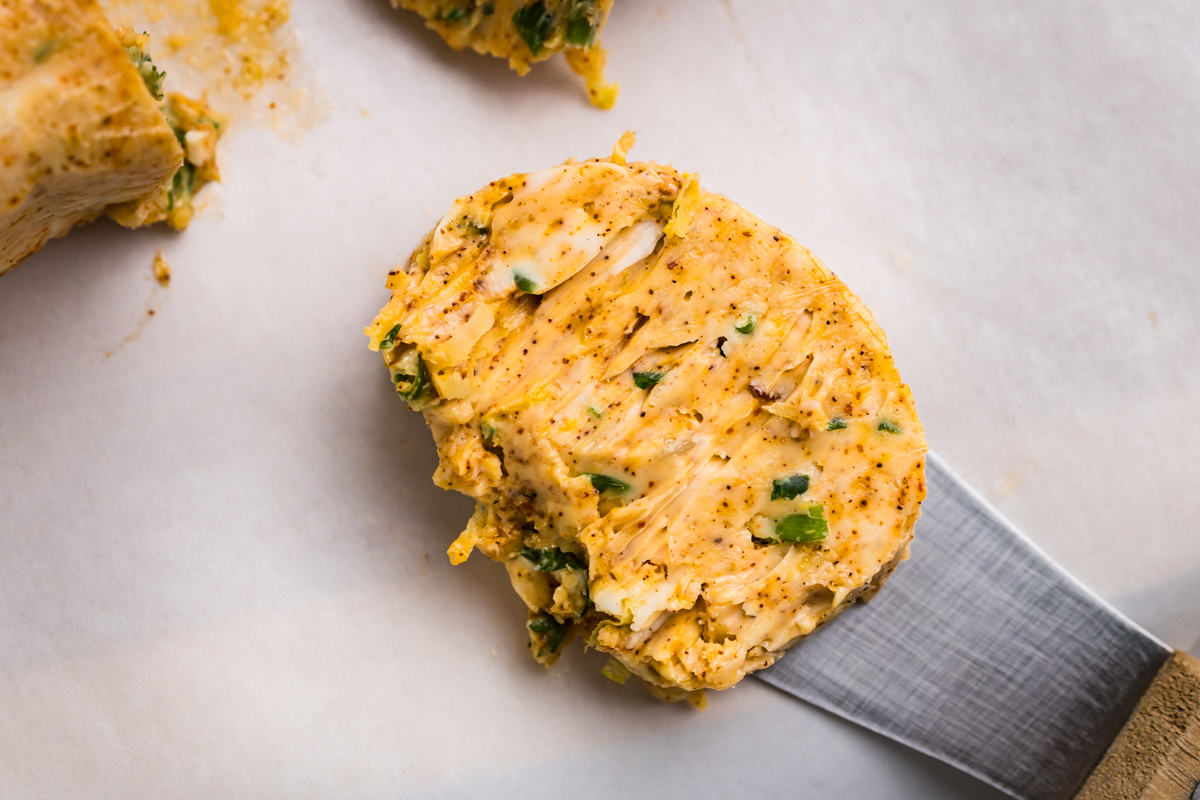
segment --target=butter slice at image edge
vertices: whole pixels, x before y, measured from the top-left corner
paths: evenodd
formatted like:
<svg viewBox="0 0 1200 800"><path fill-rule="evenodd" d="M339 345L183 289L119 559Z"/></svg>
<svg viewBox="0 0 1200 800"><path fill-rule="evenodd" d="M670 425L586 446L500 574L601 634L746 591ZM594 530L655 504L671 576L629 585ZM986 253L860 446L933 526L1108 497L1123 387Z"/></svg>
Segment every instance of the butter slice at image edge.
<svg viewBox="0 0 1200 800"><path fill-rule="evenodd" d="M149 58L147 36L126 30L114 31L95 0L16 0L0 10L0 123L0 275L40 249L48 241L105 213L129 228L162 220L181 230L191 218L191 196L207 180L216 180L215 145L223 127L220 118L204 106L181 95L162 95L162 74Z"/></svg>

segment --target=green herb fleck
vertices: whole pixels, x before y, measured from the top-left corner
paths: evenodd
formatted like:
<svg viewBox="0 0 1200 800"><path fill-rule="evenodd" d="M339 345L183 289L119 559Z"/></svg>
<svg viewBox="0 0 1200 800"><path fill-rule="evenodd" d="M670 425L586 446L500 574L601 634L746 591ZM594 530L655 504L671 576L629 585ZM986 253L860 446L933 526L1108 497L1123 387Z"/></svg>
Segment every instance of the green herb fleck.
<svg viewBox="0 0 1200 800"><path fill-rule="evenodd" d="M649 389L661 381L666 375L666 371L661 371L655 370L651 371L633 372L633 379L636 386L640 389L645 390Z"/></svg>
<svg viewBox="0 0 1200 800"><path fill-rule="evenodd" d="M584 48L590 48L594 43L599 21L600 13L597 9L595 0L570 0L564 39L568 45Z"/></svg>
<svg viewBox="0 0 1200 800"><path fill-rule="evenodd" d="M396 338L400 330L400 324L396 323L381 340L379 346L381 351L390 351L395 345Z"/></svg>
<svg viewBox="0 0 1200 800"><path fill-rule="evenodd" d="M467 16L467 12L465 8L458 7L447 10L442 16L443 20L452 22L461 20Z"/></svg>
<svg viewBox="0 0 1200 800"><path fill-rule="evenodd" d="M406 353L397 364L397 370L393 377L397 391L410 405L414 405L426 392L429 387L428 373L424 360L415 348Z"/></svg>
<svg viewBox="0 0 1200 800"><path fill-rule="evenodd" d="M193 164L185 160L173 177L171 188L168 191L168 212L173 211L177 205L182 205L191 201L194 185L194 175L195 169Z"/></svg>
<svg viewBox="0 0 1200 800"><path fill-rule="evenodd" d="M563 551L557 548L538 549L527 547L523 547L518 551L518 555L532 562L539 572L553 572L564 569L584 569L585 565L575 554Z"/></svg>
<svg viewBox="0 0 1200 800"><path fill-rule="evenodd" d="M754 314L748 314L741 322L735 325L735 330L743 334L750 334L756 327L757 320Z"/></svg>
<svg viewBox="0 0 1200 800"><path fill-rule="evenodd" d="M550 35L554 24L554 18L542 0L537 1L521 8L512 16L512 23L535 57L539 54Z"/></svg>
<svg viewBox="0 0 1200 800"><path fill-rule="evenodd" d="M514 275L514 282L518 290L525 293L534 294L538 294L536 286L532 279L519 275Z"/></svg>
<svg viewBox="0 0 1200 800"><path fill-rule="evenodd" d="M884 420L879 422L878 426L878 430L889 434L897 434L902 432L901 427L896 423L889 420Z"/></svg>
<svg viewBox="0 0 1200 800"><path fill-rule="evenodd" d="M602 493L607 491L622 494L630 490L631 485L619 479L606 475L594 473L582 473L584 476L589 478L593 486L597 491Z"/></svg>
<svg viewBox="0 0 1200 800"><path fill-rule="evenodd" d="M164 113L172 127L172 130L181 148L183 148L186 155L186 135L187 131L177 125L175 116L170 112L164 112Z"/></svg>
<svg viewBox="0 0 1200 800"><path fill-rule="evenodd" d="M534 654L540 658L555 653L561 644L564 637L565 630L564 625L556 620L552 615L543 613L532 617L527 624L529 631L536 635L539 651Z"/></svg>
<svg viewBox="0 0 1200 800"><path fill-rule="evenodd" d="M848 427L846 420L839 418L832 418L827 425L827 431L843 430Z"/></svg>
<svg viewBox="0 0 1200 800"><path fill-rule="evenodd" d="M586 16L581 16L569 20L566 28L565 39L568 44L579 47L589 47L592 41L594 28Z"/></svg>
<svg viewBox="0 0 1200 800"><path fill-rule="evenodd" d="M34 62L40 64L50 57L58 47L60 43L58 39L53 39L40 46L34 51L33 56Z"/></svg>
<svg viewBox="0 0 1200 800"><path fill-rule="evenodd" d="M774 530L774 540L778 542L794 543L799 542L811 542L823 540L828 532L828 525L823 516L823 507L819 505L810 508L808 514L798 514L786 516L777 521Z"/></svg>
<svg viewBox="0 0 1200 800"><path fill-rule="evenodd" d="M488 2L483 5L482 9L482 13L487 16L489 16L494 13L495 8L493 3Z"/></svg>
<svg viewBox="0 0 1200 800"><path fill-rule="evenodd" d="M796 474L782 478L774 479L772 487L771 500L782 499L792 499L805 493L809 487L810 479L808 475Z"/></svg>
<svg viewBox="0 0 1200 800"><path fill-rule="evenodd" d="M590 406L586 408L589 415L596 419L602 419L602 413L593 407Z"/></svg>
<svg viewBox="0 0 1200 800"><path fill-rule="evenodd" d="M167 73L158 69L153 63L151 57L136 46L130 46L125 48L127 56L134 65L147 89L155 100L162 100L164 96L162 87Z"/></svg>

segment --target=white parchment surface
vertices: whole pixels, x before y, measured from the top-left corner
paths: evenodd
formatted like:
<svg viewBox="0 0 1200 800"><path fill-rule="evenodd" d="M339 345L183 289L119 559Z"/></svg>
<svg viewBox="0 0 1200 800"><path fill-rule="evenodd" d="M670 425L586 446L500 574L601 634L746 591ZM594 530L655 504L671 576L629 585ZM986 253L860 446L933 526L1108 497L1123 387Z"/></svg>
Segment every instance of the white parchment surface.
<svg viewBox="0 0 1200 800"><path fill-rule="evenodd" d="M1200 13L1184 0L912 0L618 0L604 39L622 96L608 114L588 107L579 83L557 59L521 80L498 61L453 50L382 0L295 0L302 64L328 111L296 142L236 124L220 147L225 179L187 232L129 231L98 222L57 241L0 281L0 798L789 797L992 798L997 795L951 770L753 682L713 698L707 712L657 704L635 685L616 686L598 674L603 658L575 650L547 673L525 654L521 607L502 570L479 556L453 569L443 553L470 513L469 501L431 486L435 455L424 424L395 395L360 331L387 298L382 282L454 198L503 175L608 152L626 127L639 132L633 157L672 163L799 238L859 293L884 326L936 450L1064 566L1170 644L1189 650L1200 636ZM174 270L169 290L154 283L150 261L161 246Z"/></svg>

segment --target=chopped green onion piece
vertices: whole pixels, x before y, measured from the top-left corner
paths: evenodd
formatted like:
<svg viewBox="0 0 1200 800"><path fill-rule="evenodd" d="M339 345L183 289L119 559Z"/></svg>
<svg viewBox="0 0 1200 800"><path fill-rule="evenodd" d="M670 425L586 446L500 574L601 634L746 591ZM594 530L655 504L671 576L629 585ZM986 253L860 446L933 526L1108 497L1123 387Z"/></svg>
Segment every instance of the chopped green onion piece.
<svg viewBox="0 0 1200 800"><path fill-rule="evenodd" d="M630 484L616 478L601 474L593 473L582 473L582 475L589 478L593 486L597 491L602 493L608 491L620 494L629 491L631 487Z"/></svg>
<svg viewBox="0 0 1200 800"><path fill-rule="evenodd" d="M427 372L423 358L418 357L417 372L411 379L411 385L407 391L401 391L401 394L408 400L414 400L421 395L426 386L428 377Z"/></svg>
<svg viewBox="0 0 1200 800"><path fill-rule="evenodd" d="M819 541L824 539L828 532L828 525L823 516L823 509L820 505L810 508L808 514L797 514L784 517L777 521L774 532L776 541L790 543Z"/></svg>
<svg viewBox="0 0 1200 800"><path fill-rule="evenodd" d="M666 371L660 371L657 370L653 371L634 372L633 377L634 383L639 389L646 390L663 380L666 375Z"/></svg>
<svg viewBox="0 0 1200 800"><path fill-rule="evenodd" d="M594 0L570 0L564 39L568 45L584 48L590 48L594 42L600 16L600 12L596 9Z"/></svg>
<svg viewBox="0 0 1200 800"><path fill-rule="evenodd" d="M191 162L185 160L174 175L171 187L168 191L168 211L173 211L176 206L190 201L193 192L195 167Z"/></svg>
<svg viewBox="0 0 1200 800"><path fill-rule="evenodd" d="M518 290L525 293L536 294L538 293L535 284L532 279L518 275L514 275L514 282Z"/></svg>
<svg viewBox="0 0 1200 800"><path fill-rule="evenodd" d="M903 431L897 423L888 420L884 420L878 423L878 430L885 433L894 434L900 433Z"/></svg>
<svg viewBox="0 0 1200 800"><path fill-rule="evenodd" d="M161 71L153 64L152 59L137 46L125 47L126 55L134 65L147 89L155 100L162 100L164 96L162 86L166 75L166 71Z"/></svg>
<svg viewBox="0 0 1200 800"><path fill-rule="evenodd" d="M564 626L555 619L552 615L543 613L531 618L527 624L528 629L538 637L540 649L536 655L540 656L554 654L561 644L564 636ZM548 646L548 650L544 649Z"/></svg>
<svg viewBox="0 0 1200 800"><path fill-rule="evenodd" d="M757 320L754 314L748 314L743 321L735 325L735 330L743 334L750 334L756 327Z"/></svg>
<svg viewBox="0 0 1200 800"><path fill-rule="evenodd" d="M400 329L400 324L396 323L381 340L379 346L381 351L390 351L395 345L395 341Z"/></svg>
<svg viewBox="0 0 1200 800"><path fill-rule="evenodd" d="M568 22L565 35L565 39L568 44L579 47L588 47L592 41L593 27L585 15L572 19Z"/></svg>
<svg viewBox="0 0 1200 800"><path fill-rule="evenodd" d="M597 419L602 418L602 413L593 407L589 406L587 409L588 414Z"/></svg>
<svg viewBox="0 0 1200 800"><path fill-rule="evenodd" d="M539 572L553 572L564 569L584 569L585 565L575 554L563 551L557 548L538 549L527 547L523 547L518 551L518 555L532 562Z"/></svg>
<svg viewBox="0 0 1200 800"><path fill-rule="evenodd" d="M808 491L810 480L809 475L797 474L782 478L773 480L771 499L792 499Z"/></svg>
<svg viewBox="0 0 1200 800"><path fill-rule="evenodd" d="M554 22L554 17L547 8L543 0L539 0L523 7L513 14L512 21L514 26L535 57L539 54L545 42L550 36Z"/></svg>
<svg viewBox="0 0 1200 800"><path fill-rule="evenodd" d="M397 392L411 405L421 397L429 386L428 373L425 363L415 348L405 354L397 364L397 371L393 376L396 386Z"/></svg>
<svg viewBox="0 0 1200 800"><path fill-rule="evenodd" d="M467 13L466 9L459 7L453 8L447 11L443 14L442 19L446 21L458 21L466 17Z"/></svg>
<svg viewBox="0 0 1200 800"><path fill-rule="evenodd" d="M827 431L832 431L846 429L848 425L845 419L839 418L832 418L827 425Z"/></svg>

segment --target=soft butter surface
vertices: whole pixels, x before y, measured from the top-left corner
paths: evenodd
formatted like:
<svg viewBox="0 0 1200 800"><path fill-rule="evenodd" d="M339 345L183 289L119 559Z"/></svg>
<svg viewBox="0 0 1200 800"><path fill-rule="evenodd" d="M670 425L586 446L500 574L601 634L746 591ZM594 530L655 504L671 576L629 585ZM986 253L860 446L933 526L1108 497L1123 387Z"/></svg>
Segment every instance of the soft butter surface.
<svg viewBox="0 0 1200 800"><path fill-rule="evenodd" d="M457 201L405 266L388 278L394 297L368 330L374 348L382 349L401 396L425 413L439 447L438 483L477 498L477 512L450 552L457 563L474 547L506 565L515 587L530 609L531 646L538 660L552 660L570 632L580 632L648 683L668 693L730 687L884 580L906 552L924 492L924 435L909 392L898 376L881 330L843 283L794 240L668 166L624 162L625 138L610 160L593 160L505 178Z"/></svg>
<svg viewBox="0 0 1200 800"><path fill-rule="evenodd" d="M525 76L532 65L562 51L571 69L586 80L589 97L596 107L609 109L616 100L619 87L606 81L604 75L607 53L597 42L614 0L392 0L393 4L416 12L455 49L471 48L481 54L506 58L511 68Z"/></svg>
<svg viewBox="0 0 1200 800"><path fill-rule="evenodd" d="M121 225L133 228L164 220L177 229L186 228L193 214L192 197L207 182L219 179L215 149L222 127L219 116L204 103L176 93L163 94L164 77L149 55L149 37L126 27L113 30L95 0L46 0L42 2L0 3L0 274L15 266L50 240L105 213Z"/></svg>
<svg viewBox="0 0 1200 800"><path fill-rule="evenodd" d="M49 0L37 3L6 3L0 6L0 274L14 266L45 243L118 204L136 204L171 178L184 162L183 150L139 73L94 0Z"/></svg>

